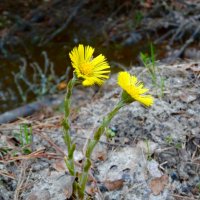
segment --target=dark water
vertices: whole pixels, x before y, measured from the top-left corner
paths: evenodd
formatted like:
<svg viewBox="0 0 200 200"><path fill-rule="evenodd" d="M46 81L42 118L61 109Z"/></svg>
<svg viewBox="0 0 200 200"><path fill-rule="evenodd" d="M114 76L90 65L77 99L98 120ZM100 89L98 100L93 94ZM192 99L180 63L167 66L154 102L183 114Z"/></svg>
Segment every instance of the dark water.
<svg viewBox="0 0 200 200"><path fill-rule="evenodd" d="M150 41L141 41L134 45L126 46L121 45L116 43L112 43L108 45L102 45L102 37L98 36L93 37L91 31L89 35L85 29L83 33L83 31L72 25L70 29L66 30L59 35L52 41L46 45L41 47L35 44L33 44L29 41L25 43L25 48L20 47L15 49L15 54L21 55L19 57L24 58L27 62L27 80L32 80L33 70L30 65L34 62L38 63L40 67L44 69L44 57L41 52L46 51L49 61L54 62L54 69L56 75L61 76L66 73L66 69L70 66L70 60L68 54L73 48L75 46L81 43L85 45L90 45L95 48L95 55L101 53L105 55L108 61L112 66L112 71L118 71L119 69L117 63L121 64L128 67L134 64L138 64L138 57L140 52L149 52L149 47ZM16 108L26 103L22 99L17 88L14 78L13 73L19 73L19 67L22 63L19 58L17 61L14 59L1 59L0 68L0 113ZM36 95L30 92L27 96L27 102L30 102L36 99ZM28 89L24 82L20 82L21 86L24 91ZM161 55L157 55L157 59L158 57ZM160 52L156 52L160 54Z"/></svg>

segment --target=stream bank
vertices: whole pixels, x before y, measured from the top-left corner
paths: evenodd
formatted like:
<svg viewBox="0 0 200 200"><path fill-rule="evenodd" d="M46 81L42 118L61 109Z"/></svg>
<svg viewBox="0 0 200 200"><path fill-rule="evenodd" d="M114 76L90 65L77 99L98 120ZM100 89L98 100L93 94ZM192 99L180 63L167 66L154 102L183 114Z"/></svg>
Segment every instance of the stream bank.
<svg viewBox="0 0 200 200"><path fill-rule="evenodd" d="M58 85L62 80L56 82L60 77L66 74L66 70L70 68L70 62L68 55L72 48L79 43L88 44L96 48L96 54L102 53L106 56L114 71L119 70L115 68L123 66L127 68L132 65L142 65L141 60L139 58L140 53L150 53L150 44L153 43L155 50L155 55L156 59L170 64L180 59L187 59L198 60L200 56L199 47L199 23L200 3L197 1L174 1L164 2L160 0L148 1L127 1L117 0L105 2L101 1L97 3L92 0L80 0L72 1L56 0L34 1L30 0L26 1L20 0L15 2L8 0L2 0L0 3L0 59L1 63L0 67L1 71L0 76L0 113L16 108L30 102L37 100L46 95L49 95L60 92L54 86L54 90L49 90L54 85ZM48 66L48 73L35 73L35 63L44 72ZM41 91L42 85L47 80L52 85L46 85L45 92ZM44 75L45 79L41 78L34 80L32 73L39 77ZM52 65L45 65L49 63Z"/></svg>

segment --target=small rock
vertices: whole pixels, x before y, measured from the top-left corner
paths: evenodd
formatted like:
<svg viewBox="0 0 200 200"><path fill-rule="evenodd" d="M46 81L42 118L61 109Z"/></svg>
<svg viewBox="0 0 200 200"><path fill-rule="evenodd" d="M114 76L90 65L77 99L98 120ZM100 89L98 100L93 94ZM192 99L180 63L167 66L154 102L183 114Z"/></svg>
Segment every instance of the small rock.
<svg viewBox="0 0 200 200"><path fill-rule="evenodd" d="M154 160L149 161L147 162L147 166L148 170L151 175L151 176L156 177L161 177L162 175L162 174L158 168L159 164Z"/></svg>
<svg viewBox="0 0 200 200"><path fill-rule="evenodd" d="M149 186L151 189L153 193L153 194L157 196L158 195L163 191L165 187L168 183L168 176L166 175L164 175L158 178L155 178L151 180Z"/></svg>
<svg viewBox="0 0 200 200"><path fill-rule="evenodd" d="M172 172L171 175L171 177L172 181L177 180L178 180L178 176L176 172Z"/></svg>

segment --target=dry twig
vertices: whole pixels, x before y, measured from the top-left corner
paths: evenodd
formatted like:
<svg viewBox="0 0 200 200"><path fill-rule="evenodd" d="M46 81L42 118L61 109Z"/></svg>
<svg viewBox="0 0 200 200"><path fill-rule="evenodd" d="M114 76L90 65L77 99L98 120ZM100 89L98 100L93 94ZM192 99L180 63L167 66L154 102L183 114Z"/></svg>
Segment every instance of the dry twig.
<svg viewBox="0 0 200 200"><path fill-rule="evenodd" d="M16 189L14 195L14 200L19 200L20 198L20 194L25 181L26 181L26 171L29 165L27 161L23 161L25 162L22 162L20 174L18 178L18 181Z"/></svg>

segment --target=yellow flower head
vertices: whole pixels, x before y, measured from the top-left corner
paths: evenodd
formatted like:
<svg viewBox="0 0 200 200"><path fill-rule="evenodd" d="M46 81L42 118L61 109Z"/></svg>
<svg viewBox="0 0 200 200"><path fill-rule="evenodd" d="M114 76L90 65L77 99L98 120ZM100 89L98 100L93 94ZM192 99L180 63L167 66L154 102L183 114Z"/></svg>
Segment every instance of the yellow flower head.
<svg viewBox="0 0 200 200"><path fill-rule="evenodd" d="M94 48L93 48L89 46L84 47L81 43L79 46L74 48L69 54L71 61L72 61L72 65L75 70L74 70L78 78L82 78L85 80L81 83L85 86L90 86L95 84L102 85L105 80L109 78L110 68L109 64L107 62L105 57L101 54L94 58L92 56L94 52Z"/></svg>
<svg viewBox="0 0 200 200"><path fill-rule="evenodd" d="M153 97L150 95L143 95L149 90L146 88L144 88L144 84L139 81L138 80L136 76L132 76L127 72L120 72L118 75L118 83L121 88L127 93L128 93L129 97L131 97L133 100L137 101L146 106L151 106L153 103Z"/></svg>

